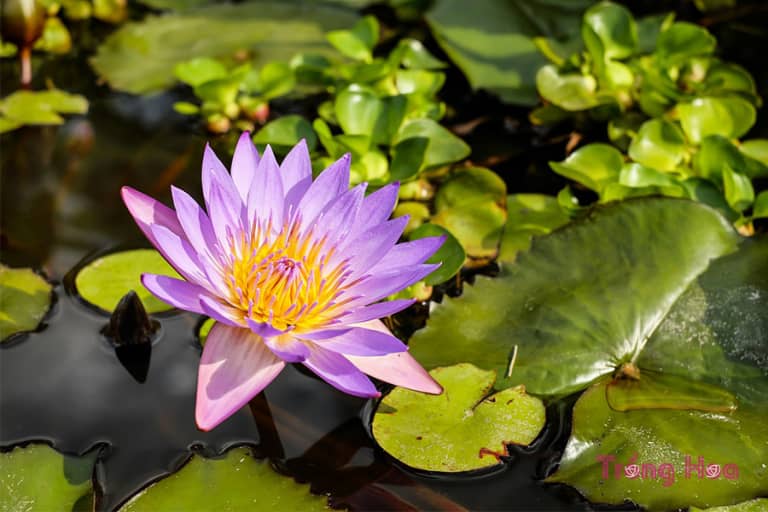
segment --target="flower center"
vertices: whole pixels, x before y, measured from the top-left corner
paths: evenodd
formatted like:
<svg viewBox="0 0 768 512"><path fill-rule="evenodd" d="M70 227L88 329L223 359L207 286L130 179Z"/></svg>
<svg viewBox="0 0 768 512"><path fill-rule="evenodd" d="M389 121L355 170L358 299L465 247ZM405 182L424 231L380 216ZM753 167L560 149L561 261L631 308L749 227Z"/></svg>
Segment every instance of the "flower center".
<svg viewBox="0 0 768 512"><path fill-rule="evenodd" d="M243 233L238 240L232 239L230 252L231 258L227 275L230 304L241 310L244 318L249 318L258 323L268 323L279 330L292 329L296 332L312 329L331 320L342 302L336 302L341 293L353 283L348 283L349 272L344 262L333 265L329 263L334 252L324 237L317 239L312 230L301 232L299 218L277 230L272 229L271 223L263 228L257 223L249 233Z"/></svg>

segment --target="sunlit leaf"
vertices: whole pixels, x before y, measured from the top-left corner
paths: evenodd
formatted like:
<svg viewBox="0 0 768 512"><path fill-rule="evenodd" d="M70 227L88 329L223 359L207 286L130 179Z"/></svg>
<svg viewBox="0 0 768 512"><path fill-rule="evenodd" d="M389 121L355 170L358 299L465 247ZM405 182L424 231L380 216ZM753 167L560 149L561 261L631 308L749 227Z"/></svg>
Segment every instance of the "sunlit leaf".
<svg viewBox="0 0 768 512"><path fill-rule="evenodd" d="M697 145L702 139L710 135L721 135L728 138L737 138L745 134L752 126L756 119L756 110L750 102L738 97L727 97L721 98L709 97L697 98L690 102L679 104L677 108L683 130L690 141Z"/></svg>
<svg viewBox="0 0 768 512"><path fill-rule="evenodd" d="M29 269L10 268L0 264L0 342L17 332L30 331L35 329L49 308L51 297L51 286L41 277Z"/></svg>
<svg viewBox="0 0 768 512"><path fill-rule="evenodd" d="M464 262L466 255L464 250L459 242L449 231L442 227L431 223L421 224L421 225L409 234L409 239L413 240L427 237L444 236L445 240L440 248L427 261L427 263L439 263L442 265L425 278L426 285L435 285L446 281L455 275L461 268Z"/></svg>
<svg viewBox="0 0 768 512"><path fill-rule="evenodd" d="M682 162L686 154L685 138L680 128L673 123L662 119L652 119L643 124L636 135L632 140L628 149L629 156L635 161L648 167L664 171L671 171L676 169Z"/></svg>
<svg viewBox="0 0 768 512"><path fill-rule="evenodd" d="M567 159L562 162L549 162L550 167L559 174L575 181L599 193L607 184L616 182L624 162L623 156L617 149L607 144L596 143L587 145L570 154Z"/></svg>

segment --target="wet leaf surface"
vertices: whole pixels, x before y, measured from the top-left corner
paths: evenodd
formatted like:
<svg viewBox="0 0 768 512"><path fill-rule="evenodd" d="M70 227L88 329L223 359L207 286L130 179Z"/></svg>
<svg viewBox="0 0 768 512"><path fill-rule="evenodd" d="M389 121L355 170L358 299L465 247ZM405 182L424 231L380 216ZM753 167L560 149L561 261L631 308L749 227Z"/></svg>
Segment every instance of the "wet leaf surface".
<svg viewBox="0 0 768 512"><path fill-rule="evenodd" d="M492 394L495 378L493 371L484 371L470 364L460 364L453 366L433 369L430 373L444 388L442 395L430 395L397 387L380 402L372 424L373 435L381 447L400 462L417 469L444 472L460 472L492 467L502 463L500 457L509 455L506 444L528 445L538 436L546 420L544 407L540 400L526 394L523 386L513 387Z"/></svg>
<svg viewBox="0 0 768 512"><path fill-rule="evenodd" d="M48 310L51 298L51 285L30 269L10 268L0 264L0 343L15 333L34 330Z"/></svg>

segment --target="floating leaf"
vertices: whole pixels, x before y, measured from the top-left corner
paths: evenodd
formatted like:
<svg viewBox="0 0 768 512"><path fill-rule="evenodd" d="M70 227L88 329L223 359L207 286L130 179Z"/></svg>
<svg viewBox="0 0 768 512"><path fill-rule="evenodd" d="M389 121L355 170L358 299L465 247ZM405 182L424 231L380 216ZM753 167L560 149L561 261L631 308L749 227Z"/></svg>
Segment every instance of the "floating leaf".
<svg viewBox="0 0 768 512"><path fill-rule="evenodd" d="M29 269L20 269L10 268L0 264L0 343L15 333L34 330L49 308L51 296L51 286L41 277Z"/></svg>
<svg viewBox="0 0 768 512"><path fill-rule="evenodd" d="M538 239L528 252L519 253L514 264L504 266L502 276L495 279L480 278L457 299L447 299L432 312L426 328L416 332L410 343L411 354L428 367L444 366L460 362L470 362L482 368L496 370L501 385L524 383L530 392L546 395L562 395L582 389L601 375L610 374L622 363L636 357L669 309L692 281L705 270L710 260L734 250L739 239L726 220L707 206L683 200L653 198L634 200L598 209L588 217ZM513 345L519 346L512 377L507 377ZM679 230L680 219L686 219L686 230Z"/></svg>
<svg viewBox="0 0 768 512"><path fill-rule="evenodd" d="M737 138L745 134L756 121L756 109L749 101L736 97L717 98L713 97L695 98L690 103L682 103L677 106L681 124L686 135L692 143L697 144L705 137L712 135L721 135L728 138Z"/></svg>
<svg viewBox="0 0 768 512"><path fill-rule="evenodd" d="M484 371L470 364L459 364L454 366L434 369L429 373L445 389L441 395L430 395L397 387L381 401L374 416L372 426L373 435L381 447L392 456L410 467L429 471L456 472L475 470L499 465L501 456L509 455L506 444L528 445L537 437L545 422L545 410L541 400L526 394L523 386L505 389L489 396L496 377L492 371Z"/></svg>
<svg viewBox="0 0 768 512"><path fill-rule="evenodd" d="M257 461L247 447L230 449L222 459L208 459L195 455L177 472L155 483L132 498L119 511L128 512L175 510L215 510L223 512L233 512L251 509L257 504L259 510L270 511L300 510L304 511L327 510L326 497L311 495L308 486L295 483L291 478L280 475L273 470L267 461Z"/></svg>
<svg viewBox="0 0 768 512"><path fill-rule="evenodd" d="M354 12L348 9L321 4L303 5L291 2L261 1L249 3L213 5L189 9L162 16L151 16L140 22L128 23L111 35L99 48L91 63L99 75L117 89L133 93L154 93L172 85L174 65L189 60L191 48L197 57L226 57L240 50L254 51L254 66L258 67L266 61L289 60L295 53L306 52L323 55L332 53L332 49L325 41L325 31L350 26L356 18ZM199 34L216 34L216 37L201 38Z"/></svg>
<svg viewBox="0 0 768 512"><path fill-rule="evenodd" d="M690 507L689 512L764 512L768 507L768 498L757 498L759 499L752 500L738 504L704 509L701 509L697 507ZM735 0L724 0L730 2L735 4Z"/></svg>
<svg viewBox="0 0 768 512"><path fill-rule="evenodd" d="M500 96L503 101L524 105L535 105L538 100L535 84L537 70L547 62L534 42L534 38L542 36L558 40L574 36L578 33L582 11L593 3L586 0L575 0L567 2L554 2L543 0L513 0L502 2L494 0L481 0L472 3L472 9L467 9L463 0L438 0L431 11L427 12L427 20L434 36L442 48L465 74L474 89L486 89Z"/></svg>
<svg viewBox="0 0 768 512"><path fill-rule="evenodd" d="M434 271L424 279L426 284L432 286L446 281L455 275L461 268L467 255L459 242L449 231L442 227L431 223L427 223L421 225L410 234L409 239L413 240L421 238L436 236L446 236L445 240L439 250L426 261L428 263L440 263L441 265L438 269Z"/></svg>
<svg viewBox="0 0 768 512"><path fill-rule="evenodd" d="M143 273L160 274L180 278L175 271L158 252L152 249L141 249L114 253L99 258L89 264L78 273L75 280L75 285L80 296L90 303L104 310L111 312L123 296L133 289L138 295L148 313L154 313L170 309L173 307L158 299L147 290L141 283L140 278Z"/></svg>
<svg viewBox="0 0 768 512"><path fill-rule="evenodd" d="M82 457L64 455L44 444L32 444L23 448L18 447L8 452L0 453L0 494L2 494L2 510L9 511L42 512L75 510L75 504L82 500L92 501L88 496L93 492L92 477L97 451L95 450ZM94 507L86 505L90 509Z"/></svg>
<svg viewBox="0 0 768 512"><path fill-rule="evenodd" d="M64 120L59 114L78 114L85 113L88 109L88 102L84 97L53 89L52 90L35 92L29 91L16 91L0 101L0 133L14 129L24 124L39 125L55 125L62 124Z"/></svg>
<svg viewBox="0 0 768 512"><path fill-rule="evenodd" d="M308 147L311 152L317 146L317 137L311 125L306 119L299 115L285 115L268 123L257 132L253 137L254 143L258 145L265 145L270 144L280 153L284 153L302 139L305 139Z"/></svg>
<svg viewBox="0 0 768 512"><path fill-rule="evenodd" d="M619 174L624 163L623 155L615 148L607 144L597 143L584 146L571 154L562 162L550 162L550 167L559 174L580 183L590 189L600 193L605 186L618 180Z"/></svg>
<svg viewBox="0 0 768 512"><path fill-rule="evenodd" d="M568 223L570 219L555 197L538 194L516 194L507 196L507 219L500 247L498 261L505 263L510 263L514 261L518 253L529 248L533 237L544 235L557 228Z"/></svg>
<svg viewBox="0 0 768 512"><path fill-rule="evenodd" d="M681 164L686 154L685 138L683 133L678 126L671 122L661 119L651 119L643 124L631 142L628 151L630 158L645 166L663 171L673 171Z"/></svg>

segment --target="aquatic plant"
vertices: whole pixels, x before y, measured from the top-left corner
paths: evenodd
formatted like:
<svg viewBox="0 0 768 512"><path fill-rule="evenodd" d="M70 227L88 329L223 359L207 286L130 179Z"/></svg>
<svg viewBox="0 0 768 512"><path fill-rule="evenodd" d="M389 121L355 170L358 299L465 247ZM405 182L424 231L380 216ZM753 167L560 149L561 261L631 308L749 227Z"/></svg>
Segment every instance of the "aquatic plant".
<svg viewBox="0 0 768 512"><path fill-rule="evenodd" d="M298 143L279 166L269 146L260 157L247 133L243 133L234 153L231 176L208 146L203 157L202 184L207 213L181 189L172 188L175 212L131 187L123 187L123 199L141 230L185 280L145 273L141 281L154 295L179 308L210 316L218 321L207 336L199 370L195 421L202 430L210 430L238 410L274 379L287 363L301 363L339 390L356 396L373 397L381 395L365 374L402 386L432 394L442 390L407 352L407 347L389 332L378 319L402 310L414 302L406 299L377 302L431 274L440 264L423 264L443 243L443 237L428 237L397 245L408 217L387 220L396 200L399 186L396 182L365 197L366 183L349 189L350 157L344 156L312 180L310 158L305 143Z"/></svg>

